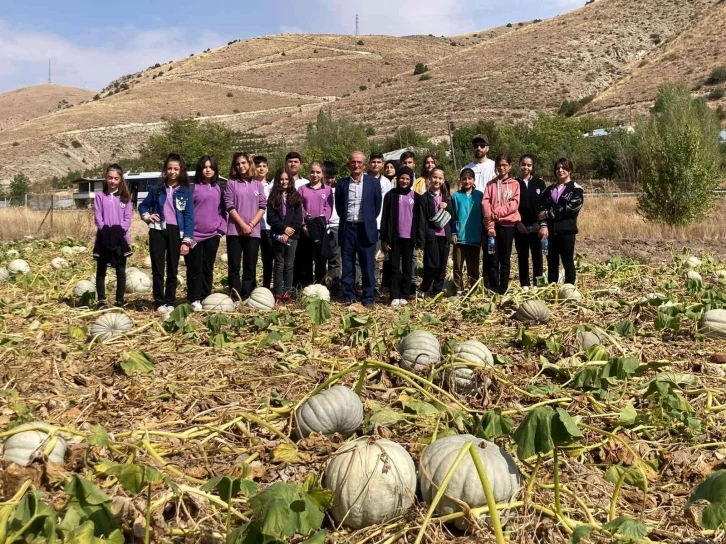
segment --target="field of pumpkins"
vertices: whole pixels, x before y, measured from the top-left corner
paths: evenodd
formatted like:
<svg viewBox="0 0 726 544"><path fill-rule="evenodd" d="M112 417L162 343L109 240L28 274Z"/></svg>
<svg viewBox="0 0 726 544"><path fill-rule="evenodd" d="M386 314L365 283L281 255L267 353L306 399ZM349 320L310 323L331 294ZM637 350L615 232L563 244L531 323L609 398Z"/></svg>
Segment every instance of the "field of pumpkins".
<svg viewBox="0 0 726 544"><path fill-rule="evenodd" d="M419 298L406 308L345 306L334 300L323 285L306 288L291 305L276 308L268 290L258 289L246 304L236 305L224 292L226 265L218 258L214 294L204 301L201 313L182 303L185 267L180 267L179 306L164 320L152 311L148 249L138 243L127 268L127 306L95 310L95 264L88 248L75 241L27 240L0 246L0 544L60 540L68 542L390 543L590 543L621 542L718 543L726 539L726 263L683 249L658 268L615 257L605 262L578 260L578 285L542 285L527 291L512 286L505 296L492 296L479 285L459 297Z"/></svg>

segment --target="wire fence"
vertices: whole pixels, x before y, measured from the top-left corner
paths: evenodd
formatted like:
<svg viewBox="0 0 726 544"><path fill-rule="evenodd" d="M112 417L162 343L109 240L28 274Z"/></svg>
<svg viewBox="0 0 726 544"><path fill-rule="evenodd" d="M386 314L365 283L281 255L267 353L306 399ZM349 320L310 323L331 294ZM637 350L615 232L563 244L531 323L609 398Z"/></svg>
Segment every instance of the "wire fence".
<svg viewBox="0 0 726 544"><path fill-rule="evenodd" d="M20 196L10 196L0 197L0 209L23 208L35 211L41 211L53 209L55 211L60 211L71 210L75 208L74 201L70 193L65 192L63 193L31 193Z"/></svg>

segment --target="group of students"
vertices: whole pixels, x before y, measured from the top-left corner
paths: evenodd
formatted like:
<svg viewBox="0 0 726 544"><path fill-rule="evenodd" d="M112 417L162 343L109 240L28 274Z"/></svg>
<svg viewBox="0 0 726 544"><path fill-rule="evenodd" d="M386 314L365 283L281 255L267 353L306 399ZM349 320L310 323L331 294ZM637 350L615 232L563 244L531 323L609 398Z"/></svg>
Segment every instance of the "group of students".
<svg viewBox="0 0 726 544"><path fill-rule="evenodd" d="M187 300L195 310L201 310L201 301L213 291L213 271L221 237L226 235L229 294L238 301L247 299L256 285L258 259L261 253L263 286L270 288L280 305L290 300L297 287L326 282L348 302L357 300L356 267L362 283L362 303L372 306L377 280L382 291L389 291L391 306L405 306L417 286L417 249L423 252L423 276L417 289L434 296L444 289L450 250L453 244L454 282L459 295L465 289L464 268L471 288L480 280L480 263L485 284L494 293L504 293L509 285L512 245L516 245L521 287L530 286L529 261L531 256L534 279L543 275L543 247L547 256L549 282L557 282L560 260L565 268L565 282L575 283L574 249L578 215L583 203L583 189L570 179L574 167L566 158L555 163L555 182L548 187L535 174L534 157L526 154L519 159L520 177L511 177L512 161L506 154L488 160L488 138L478 134L472 141L474 161L461 170L455 191L433 156L425 157L420 175L415 175L415 153L403 152L397 165L378 154L351 153L347 164L350 176L338 180L337 164L314 161L307 166L308 179L301 177L302 157L293 151L286 156L284 166L268 181L268 162L265 157L235 152L226 185L222 186L216 161L207 155L197 162L194 185L190 185L184 160L175 153L165 159L159 184L151 188L137 210L148 225L154 304L161 314L170 313L176 299L178 260L183 255L187 268ZM98 261L96 280L99 306L107 305L105 290L106 267L116 267L116 305L123 305L126 259L131 253L128 231L131 223L131 198L119 164L107 166L103 191L95 196L95 217L98 230L94 254Z"/></svg>

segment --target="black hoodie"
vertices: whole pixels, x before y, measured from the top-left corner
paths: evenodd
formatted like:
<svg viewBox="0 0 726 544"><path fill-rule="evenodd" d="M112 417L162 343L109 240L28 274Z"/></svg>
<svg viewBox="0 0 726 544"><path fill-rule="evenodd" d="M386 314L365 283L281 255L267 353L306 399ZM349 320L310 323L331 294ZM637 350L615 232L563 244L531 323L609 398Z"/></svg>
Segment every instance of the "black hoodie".
<svg viewBox="0 0 726 544"><path fill-rule="evenodd" d="M521 221L525 226L529 227L539 221L538 216L540 210L541 198L546 189L546 184L542 179L532 176L527 184L520 178L516 178L520 186L520 201L518 209L521 217Z"/></svg>

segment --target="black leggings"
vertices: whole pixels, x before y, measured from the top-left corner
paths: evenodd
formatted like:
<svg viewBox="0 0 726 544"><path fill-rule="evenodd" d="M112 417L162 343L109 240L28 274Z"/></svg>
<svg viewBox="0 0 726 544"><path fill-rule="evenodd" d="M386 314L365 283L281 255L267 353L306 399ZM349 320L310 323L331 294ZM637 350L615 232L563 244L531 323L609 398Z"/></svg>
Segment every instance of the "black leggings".
<svg viewBox="0 0 726 544"><path fill-rule="evenodd" d="M565 273L565 283L574 284L576 279L576 273L574 259L576 234L550 234L548 238L549 240L547 261L548 269L548 283L557 283L559 278L559 262L562 261Z"/></svg>
<svg viewBox="0 0 726 544"><path fill-rule="evenodd" d="M427 241L424 250L424 271L423 280L420 286L420 291L425 293L430 291L434 295L439 293L443 290L446 274L446 269L448 261L449 245L449 239L445 236L435 236L434 241Z"/></svg>
<svg viewBox="0 0 726 544"><path fill-rule="evenodd" d="M390 286L391 300L402 299L408 300L411 294L412 262L415 242L411 239L397 238L391 247L389 260L384 262L390 263Z"/></svg>
<svg viewBox="0 0 726 544"><path fill-rule="evenodd" d="M520 285L524 287L530 285L529 267L529 258L530 252L532 257L533 280L536 285L536 278L543 276L543 258L541 248L541 243L538 233L531 233L523 234L517 231L515 234L515 244L518 256L518 262Z"/></svg>
<svg viewBox="0 0 726 544"><path fill-rule="evenodd" d="M96 283L96 288L98 301L106 301L105 281L109 259L108 251L102 250L97 260ZM116 302L121 305L124 299L126 283L126 257L121 256L117 258L115 269L116 273Z"/></svg>
<svg viewBox="0 0 726 544"><path fill-rule="evenodd" d="M190 302L200 301L209 296L212 290L214 266L220 241L218 236L197 243L185 258L187 269L187 300Z"/></svg>
<svg viewBox="0 0 726 544"><path fill-rule="evenodd" d="M496 225L495 250L494 254L488 255L489 273L489 288L496 293L504 294L508 287L510 279L511 259L512 248L516 227Z"/></svg>
<svg viewBox="0 0 726 544"><path fill-rule="evenodd" d="M260 238L248 236L231 236L227 235L227 241L228 263L228 283L231 297L235 299L247 300L256 286L256 271ZM240 279L240 268L242 271L242 276Z"/></svg>
<svg viewBox="0 0 726 544"><path fill-rule="evenodd" d="M181 245L181 240L178 226L167 224L165 230L149 230L149 251L152 264L152 279L154 303L157 308L164 305L173 306L176 298L178 267ZM165 279L165 268L166 270L166 282Z"/></svg>

